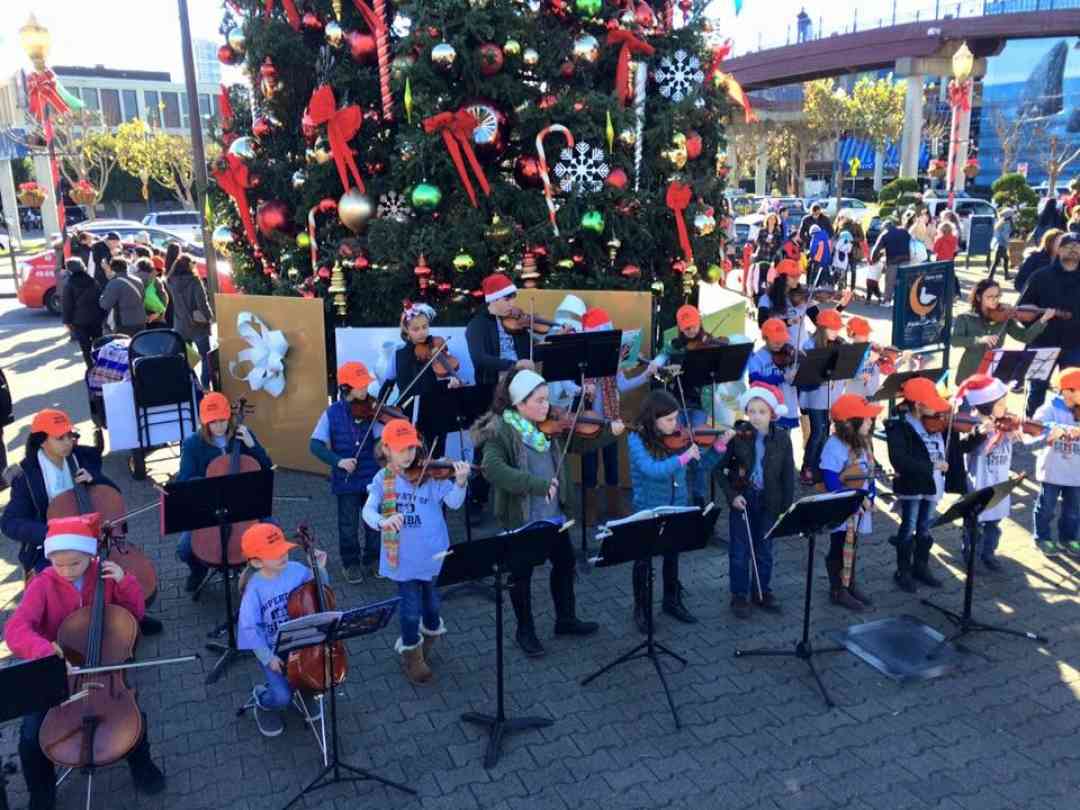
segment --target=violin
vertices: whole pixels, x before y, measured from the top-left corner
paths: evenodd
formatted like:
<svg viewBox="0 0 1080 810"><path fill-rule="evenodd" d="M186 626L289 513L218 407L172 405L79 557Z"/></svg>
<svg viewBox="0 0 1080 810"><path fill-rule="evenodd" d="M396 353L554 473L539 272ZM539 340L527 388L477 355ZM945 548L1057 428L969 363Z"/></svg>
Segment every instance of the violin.
<svg viewBox="0 0 1080 810"><path fill-rule="evenodd" d="M1009 320L1014 320L1020 323L1029 324L1038 320L1044 316L1047 311L1053 311L1055 318L1066 320L1072 318L1072 313L1067 310L1052 308L1042 308L1032 305L1021 305L1017 306L1000 306L986 312L987 319L994 323L1003 323Z"/></svg>
<svg viewBox="0 0 1080 810"><path fill-rule="evenodd" d="M662 441L665 448L674 452L681 452L687 450L693 442L702 450L712 447L717 439L729 430L733 430L739 438L753 439L754 427L747 425L732 426L722 425L712 427L694 428L692 438L689 429L680 426L674 433L663 436Z"/></svg>
<svg viewBox="0 0 1080 810"><path fill-rule="evenodd" d="M414 344L413 348L416 359L422 363L428 363L434 355L435 359L431 367L437 378L442 379L457 379L457 373L460 369L460 360L450 354L445 348L446 340L441 337L429 336L424 343Z"/></svg>
<svg viewBox="0 0 1080 810"><path fill-rule="evenodd" d="M113 487L102 484L87 485L75 480L77 465L73 453L67 457L66 462L74 483L74 488L55 497L48 505L47 520L97 512L104 521L114 521L124 515L126 510L123 498ZM118 564L126 573L131 573L140 584L147 606L153 602L157 589L157 573L153 564L141 549L125 539L114 539L110 545L107 559Z"/></svg>
<svg viewBox="0 0 1080 810"><path fill-rule="evenodd" d="M454 462L448 459L431 460L426 463L418 459L401 473L403 477L415 486L419 486L429 480L447 480L454 477ZM482 468L478 465L470 464L470 474L478 474Z"/></svg>
<svg viewBox="0 0 1080 810"><path fill-rule="evenodd" d="M789 367L795 362L796 356L796 352L793 346L789 342L777 350L771 351L772 361L775 366L781 369Z"/></svg>
<svg viewBox="0 0 1080 810"><path fill-rule="evenodd" d="M558 436L568 432L574 424L574 413L555 407L551 407L546 419L536 426L547 436ZM606 427L610 427L612 421L591 411L584 411L578 416L574 430L575 435L585 438L596 436Z"/></svg>
<svg viewBox="0 0 1080 810"><path fill-rule="evenodd" d="M92 768L115 763L132 751L143 735L143 718L135 697L135 691L129 688L122 670L69 676L70 694L86 693L82 697L48 709L39 733L39 743L44 754L58 766L72 768ZM139 630L137 619L121 605L105 604L106 579L102 562L108 555L107 542L100 541L92 605L79 608L65 618L58 629L57 642L70 664L90 669L124 663L132 657Z"/></svg>
<svg viewBox="0 0 1080 810"><path fill-rule="evenodd" d="M715 336L708 332L700 331L697 337L686 340L686 351L693 351L698 350L714 346L722 346L730 344L728 338L721 336Z"/></svg>
<svg viewBox="0 0 1080 810"><path fill-rule="evenodd" d="M332 644L333 650L329 649L331 645L310 646L289 653L286 669L286 677L293 690L302 688L320 693L343 682L347 674L347 652L344 642L338 641ZM336 598L332 589L321 582L320 570L315 557L316 547L313 534L306 524L301 524L297 530L299 543L306 553L314 577L291 592L288 598L287 606L288 616L292 619L336 609ZM332 679L330 674L331 659L333 663Z"/></svg>
<svg viewBox="0 0 1080 810"><path fill-rule="evenodd" d="M385 424L394 419L403 419L407 421L411 421L407 415L399 408L384 404L380 409L370 396L360 400L349 400L350 410L353 419L361 421L373 421L378 410L378 420L380 424Z"/></svg>
<svg viewBox="0 0 1080 810"><path fill-rule="evenodd" d="M1026 419L1010 413L994 418L993 425L994 429L1002 433L1013 433L1019 431L1031 436L1037 436L1054 427L1070 428L1073 426L1057 425ZM977 416L959 415L954 418L954 425L958 432L971 432L984 424L985 420Z"/></svg>
<svg viewBox="0 0 1080 810"><path fill-rule="evenodd" d="M558 328L560 325L554 321L541 318L533 314L527 313L520 309L515 307L506 315L500 318L503 328L512 335L527 331L537 334L546 334L553 329Z"/></svg>
<svg viewBox="0 0 1080 810"><path fill-rule="evenodd" d="M192 550L196 557L210 567L226 565L236 567L243 565L246 561L241 548L241 538L245 531L257 521L249 520L218 527L214 526L196 530L192 536ZM243 425L244 418L251 409L242 397L234 409L235 426L231 437L232 447L230 453L214 459L207 468L206 478L218 477L260 471L261 465L255 458L241 452L242 442L236 438L236 429Z"/></svg>
<svg viewBox="0 0 1080 810"><path fill-rule="evenodd" d="M949 424L950 411L941 413L930 414L919 417L923 426L927 433L932 434L937 434L944 433ZM953 417L954 424L957 417Z"/></svg>

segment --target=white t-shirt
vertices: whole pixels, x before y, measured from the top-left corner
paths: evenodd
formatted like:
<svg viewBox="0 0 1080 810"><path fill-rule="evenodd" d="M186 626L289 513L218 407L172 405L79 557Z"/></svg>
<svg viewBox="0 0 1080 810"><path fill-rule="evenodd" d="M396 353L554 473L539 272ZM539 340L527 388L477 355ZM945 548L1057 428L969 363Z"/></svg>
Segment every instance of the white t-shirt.
<svg viewBox="0 0 1080 810"><path fill-rule="evenodd" d="M967 454L966 461L968 487L973 491L997 484L1007 480L1010 476L1014 442L1009 436L999 438L991 448L990 445L995 437L992 433L974 450ZM999 504L980 513L978 520L982 522L998 521L1008 516L1011 505L1011 496L1006 496Z"/></svg>
<svg viewBox="0 0 1080 810"><path fill-rule="evenodd" d="M821 470L826 470L840 474L849 465L850 449L839 437L834 435L829 437L823 449L819 465ZM861 512L857 529L859 534L872 534L872 509ZM871 475L871 460L866 451L861 451L858 461L864 475ZM872 482L868 479L860 482L854 482L844 485L844 489L869 489ZM829 528L829 534L844 529L845 524Z"/></svg>

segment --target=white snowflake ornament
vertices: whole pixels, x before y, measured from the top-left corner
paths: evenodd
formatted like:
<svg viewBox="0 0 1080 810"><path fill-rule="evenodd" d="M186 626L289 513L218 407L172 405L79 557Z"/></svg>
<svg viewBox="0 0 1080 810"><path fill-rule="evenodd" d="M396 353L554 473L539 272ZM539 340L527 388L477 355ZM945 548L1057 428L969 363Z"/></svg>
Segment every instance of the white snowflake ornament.
<svg viewBox="0 0 1080 810"><path fill-rule="evenodd" d="M560 162L556 164L554 171L562 191L581 194L601 191L610 170L604 159L604 151L600 148L591 146L585 142L578 142L574 148L563 148L560 153Z"/></svg>
<svg viewBox="0 0 1080 810"><path fill-rule="evenodd" d="M704 75L699 58L689 54L682 48L673 53L673 58L668 56L663 57L659 67L655 72L661 95L677 103L697 92L704 80Z"/></svg>
<svg viewBox="0 0 1080 810"><path fill-rule="evenodd" d="M376 212L377 218L388 219L405 224L412 215L412 211L405 195L394 191L390 191L380 196Z"/></svg>

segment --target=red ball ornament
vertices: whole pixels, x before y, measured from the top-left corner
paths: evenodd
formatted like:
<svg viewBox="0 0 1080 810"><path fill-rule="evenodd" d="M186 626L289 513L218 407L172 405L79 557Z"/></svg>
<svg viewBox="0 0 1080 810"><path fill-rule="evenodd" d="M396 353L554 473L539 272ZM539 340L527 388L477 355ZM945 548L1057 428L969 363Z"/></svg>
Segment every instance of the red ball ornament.
<svg viewBox="0 0 1080 810"><path fill-rule="evenodd" d="M493 76L501 70L504 64L504 56L503 49L497 44L492 42L488 42L481 45L478 50L480 66L480 72L483 76L488 77Z"/></svg>
<svg viewBox="0 0 1080 810"><path fill-rule="evenodd" d="M626 264L620 271L620 273L623 277L632 279L635 278L640 278L642 272L640 266L633 264Z"/></svg>
<svg viewBox="0 0 1080 810"><path fill-rule="evenodd" d="M281 235L290 226L291 214L288 204L280 200L271 200L259 205L256 215L256 224L261 234L265 237L269 238Z"/></svg>
<svg viewBox="0 0 1080 810"><path fill-rule="evenodd" d="M329 267L323 266L318 269L318 275L320 279L324 280L328 280L331 276L331 271Z"/></svg>
<svg viewBox="0 0 1080 810"><path fill-rule="evenodd" d="M701 155L703 147L703 143L701 135L695 131L689 131L685 137L685 143L688 159L696 159Z"/></svg>
<svg viewBox="0 0 1080 810"><path fill-rule="evenodd" d="M252 134L257 138L261 140L271 134L273 126L269 118L265 117L260 117L253 122L252 127Z"/></svg>
<svg viewBox="0 0 1080 810"><path fill-rule="evenodd" d="M553 94L548 94L541 97L538 103L539 109L548 109L554 106L557 102L557 98Z"/></svg>
<svg viewBox="0 0 1080 810"><path fill-rule="evenodd" d="M227 65L232 65L236 64L239 58L235 51L228 44L223 44L218 48L217 57L221 63Z"/></svg>
<svg viewBox="0 0 1080 810"><path fill-rule="evenodd" d="M687 265L685 261L681 260L676 260L672 262L672 269L675 274L681 275L686 272Z"/></svg>
<svg viewBox="0 0 1080 810"><path fill-rule="evenodd" d="M647 2L642 1L637 4L634 10L635 20L640 27L647 28L652 28L655 23L655 16L653 11Z"/></svg>
<svg viewBox="0 0 1080 810"><path fill-rule="evenodd" d="M370 34L357 31L353 31L348 34L348 41L351 58L358 63L363 64L372 64L376 62L377 55L376 50L376 38Z"/></svg>
<svg viewBox="0 0 1080 810"><path fill-rule="evenodd" d="M370 161L365 163L365 169L367 174L372 175L378 175L383 174L386 170L386 164L381 161Z"/></svg>
<svg viewBox="0 0 1080 810"><path fill-rule="evenodd" d="M574 102L573 106L574 112L581 112L586 109L586 105L585 105L584 101L579 100Z"/></svg>
<svg viewBox="0 0 1080 810"><path fill-rule="evenodd" d="M333 213L337 211L338 205L337 200L330 198L324 198L317 204L317 212L321 214Z"/></svg>
<svg viewBox="0 0 1080 810"><path fill-rule="evenodd" d="M684 12L689 12L692 8L692 0L680 0L679 5L680 10Z"/></svg>
<svg viewBox="0 0 1080 810"><path fill-rule="evenodd" d="M519 187L524 188L538 188L542 186L542 179L540 175L539 160L535 157L527 155L522 155L517 158L514 163L514 174L515 180Z"/></svg>
<svg viewBox="0 0 1080 810"><path fill-rule="evenodd" d="M628 175L622 168L616 167L611 170L608 175L605 182L609 186L616 189L621 190L625 189L628 183Z"/></svg>
<svg viewBox="0 0 1080 810"><path fill-rule="evenodd" d="M318 135L318 127L310 115L309 111L305 108L301 121L301 130L304 137L309 145L313 145Z"/></svg>
<svg viewBox="0 0 1080 810"><path fill-rule="evenodd" d="M559 70L561 77L567 79L571 78L574 74L575 66L573 62L568 60L561 64Z"/></svg>
<svg viewBox="0 0 1080 810"><path fill-rule="evenodd" d="M301 25L306 30L314 32L320 32L324 29L324 24L317 14L309 11L302 16Z"/></svg>

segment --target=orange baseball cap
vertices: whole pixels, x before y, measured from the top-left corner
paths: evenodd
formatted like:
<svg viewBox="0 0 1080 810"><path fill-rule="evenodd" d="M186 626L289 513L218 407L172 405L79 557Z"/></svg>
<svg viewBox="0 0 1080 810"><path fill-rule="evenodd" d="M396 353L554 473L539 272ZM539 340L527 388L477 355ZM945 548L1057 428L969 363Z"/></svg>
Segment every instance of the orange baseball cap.
<svg viewBox="0 0 1080 810"><path fill-rule="evenodd" d="M858 316L853 316L848 320L846 328L849 336L854 337L868 337L871 333L871 326L867 320Z"/></svg>
<svg viewBox="0 0 1080 810"><path fill-rule="evenodd" d="M855 394L843 394L835 401L830 410L831 418L837 421L856 419L875 418L884 409L880 406L871 404L862 396Z"/></svg>
<svg viewBox="0 0 1080 810"><path fill-rule="evenodd" d="M907 401L920 404L930 408L935 412L942 412L950 410L951 406L938 392L936 386L932 380L922 377L908 379L901 387L901 395Z"/></svg>
<svg viewBox="0 0 1080 810"><path fill-rule="evenodd" d="M396 453L411 447L421 447L421 441L414 425L403 419L393 419L384 426L381 438L382 443Z"/></svg>
<svg viewBox="0 0 1080 810"><path fill-rule="evenodd" d="M817 327L838 330L843 329L843 323L840 315L838 311L834 309L825 309L820 311L815 322Z"/></svg>
<svg viewBox="0 0 1080 810"><path fill-rule="evenodd" d="M701 318L699 310L692 305L687 304L682 306L677 310L676 317L677 326L681 329L686 329L701 325Z"/></svg>
<svg viewBox="0 0 1080 810"><path fill-rule="evenodd" d="M787 341L789 337L788 329L784 321L778 318L770 318L765 321L761 328L761 335L768 341Z"/></svg>
<svg viewBox="0 0 1080 810"><path fill-rule="evenodd" d="M246 530L241 539L242 554L248 559L276 559L288 553L296 544L288 542L282 530L276 525L269 523L256 523Z"/></svg>
<svg viewBox="0 0 1080 810"><path fill-rule="evenodd" d="M229 399L219 392L213 392L205 395L200 404L199 414L201 423L205 425L215 421L230 419L232 414Z"/></svg>
<svg viewBox="0 0 1080 810"><path fill-rule="evenodd" d="M1068 389L1073 390L1080 390L1080 369L1074 368L1062 371L1058 381L1058 390L1064 390Z"/></svg>
<svg viewBox="0 0 1080 810"><path fill-rule="evenodd" d="M802 268L797 261L790 259L783 259L776 264L775 270L778 275L785 275L795 279L801 278L802 272Z"/></svg>
<svg viewBox="0 0 1080 810"><path fill-rule="evenodd" d="M351 361L345 363L338 368L337 373L337 377L338 385L365 390L374 378L364 364L358 361Z"/></svg>
<svg viewBox="0 0 1080 810"><path fill-rule="evenodd" d="M32 420L31 433L43 432L52 438L59 438L73 431L73 425L68 415L63 411L56 409L44 409L36 414Z"/></svg>

